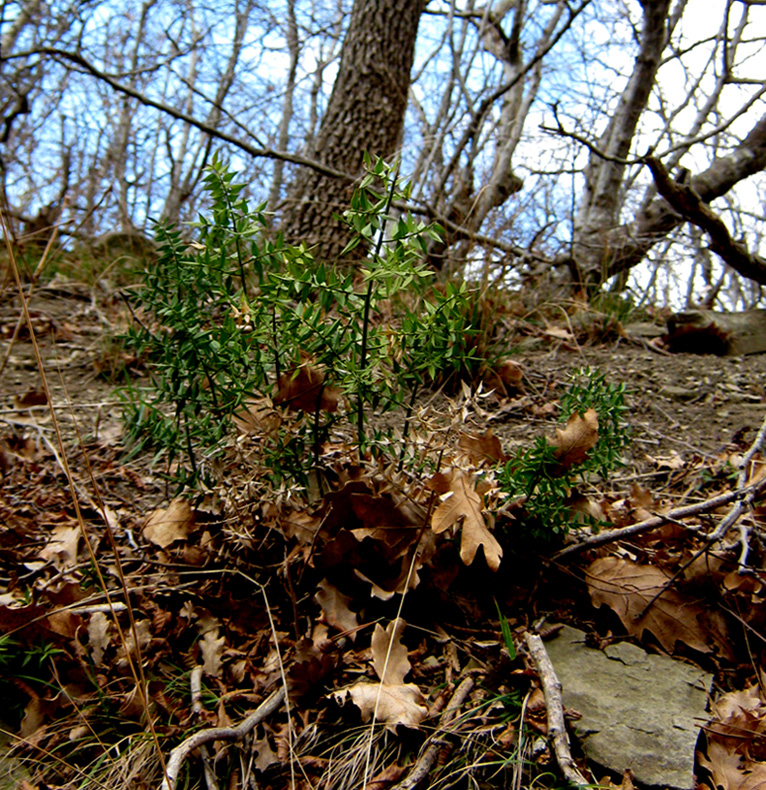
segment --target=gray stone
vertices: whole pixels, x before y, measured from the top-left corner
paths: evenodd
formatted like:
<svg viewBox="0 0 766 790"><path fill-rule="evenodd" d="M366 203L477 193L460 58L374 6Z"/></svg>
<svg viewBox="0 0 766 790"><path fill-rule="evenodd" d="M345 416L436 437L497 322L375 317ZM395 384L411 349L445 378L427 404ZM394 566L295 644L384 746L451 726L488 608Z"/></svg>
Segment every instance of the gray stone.
<svg viewBox="0 0 766 790"><path fill-rule="evenodd" d="M577 711L582 717L572 723L587 759L620 775L627 769L631 770L637 784L684 790L693 790L695 749L700 727L707 717L706 706L713 676L699 668L668 657L648 654L640 648L627 642L611 645L602 651L585 646L585 632L566 626L545 645L562 686L565 708Z"/></svg>

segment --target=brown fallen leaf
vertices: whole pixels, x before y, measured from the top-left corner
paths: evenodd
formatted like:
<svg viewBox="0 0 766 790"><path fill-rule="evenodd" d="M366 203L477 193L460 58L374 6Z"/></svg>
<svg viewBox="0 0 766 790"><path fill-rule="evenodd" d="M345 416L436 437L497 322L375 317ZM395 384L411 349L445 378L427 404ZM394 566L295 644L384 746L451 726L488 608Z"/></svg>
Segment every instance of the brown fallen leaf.
<svg viewBox="0 0 766 790"><path fill-rule="evenodd" d="M325 579L319 585L319 591L313 596L322 609L322 617L325 622L339 631L347 635L354 641L359 627L356 613L350 610L349 605L352 599L342 593Z"/></svg>
<svg viewBox="0 0 766 790"><path fill-rule="evenodd" d="M360 710L365 721L369 721L377 709L376 720L385 724L394 731L396 724L415 728L426 717L428 710L425 704L425 699L417 686L413 684L405 684L393 686L377 683L360 682L345 690L334 692L336 696L348 693L354 703Z"/></svg>
<svg viewBox="0 0 766 790"><path fill-rule="evenodd" d="M518 363L512 360L507 359L501 361L485 372L482 378L487 389L497 391L506 397L513 393L524 393L523 380L523 369Z"/></svg>
<svg viewBox="0 0 766 790"><path fill-rule="evenodd" d="M201 637L198 643L202 660L203 670L208 677L220 678L223 664L223 656L226 640L225 636L219 636L219 628L220 624L216 617L209 616L201 617L198 625Z"/></svg>
<svg viewBox="0 0 766 790"><path fill-rule="evenodd" d="M48 401L45 392L31 387L27 392L20 396L14 396L14 408L19 409L27 409L35 406L46 405Z"/></svg>
<svg viewBox="0 0 766 790"><path fill-rule="evenodd" d="M189 534L193 531L195 522L195 515L188 501L179 497L171 502L168 507L155 510L147 519L143 531L144 538L163 549L178 541L186 540Z"/></svg>
<svg viewBox="0 0 766 790"><path fill-rule="evenodd" d="M711 704L712 719L706 730L706 749L697 753L698 763L709 772L713 785L724 790L762 790L766 785L766 763L758 758L762 755L764 739L766 735L766 706L760 686L756 684L743 690L736 690L726 693Z"/></svg>
<svg viewBox="0 0 766 790"><path fill-rule="evenodd" d="M380 624L376 625L372 639L373 668L382 682L376 683L360 681L347 688L334 692L332 696L342 701L348 694L359 709L365 721L369 721L373 716L393 731L397 725L415 727L424 719L428 711L423 695L416 684L404 684L404 678L411 668L406 648L401 641L401 634L405 626L404 620L396 619L384 630Z"/></svg>
<svg viewBox="0 0 766 790"><path fill-rule="evenodd" d="M49 541L39 553L39 557L46 561L52 561L57 568L61 569L73 567L76 563L81 531L78 523L67 526L62 524L56 525L53 529Z"/></svg>
<svg viewBox="0 0 766 790"><path fill-rule="evenodd" d="M556 428L556 438L548 441L554 448L554 456L564 469L568 469L585 461L588 453L598 442L598 417L596 411L591 408L582 415L576 412L571 415L564 430Z"/></svg>
<svg viewBox="0 0 766 790"><path fill-rule="evenodd" d="M483 434L478 435L466 433L461 433L458 444L459 449L467 455L471 463L478 466L487 462L494 464L507 461L509 457L504 453L499 439L494 434L490 428Z"/></svg>
<svg viewBox="0 0 766 790"><path fill-rule="evenodd" d="M90 615L88 626L88 639L90 650L90 655L95 667L100 667L103 659L104 653L110 642L110 630L111 622L104 612L96 612Z"/></svg>
<svg viewBox="0 0 766 790"><path fill-rule="evenodd" d="M325 385L325 374L315 367L308 364L304 364L296 369L282 374L278 380L277 391L273 399L274 405L285 405L292 410L301 410L312 413L318 410L333 412L337 411L340 393L337 388Z"/></svg>
<svg viewBox="0 0 766 790"><path fill-rule="evenodd" d="M483 547L486 564L494 571L498 570L503 553L502 547L489 530L483 512L482 500L469 478L462 470L453 469L449 478L450 490L442 496L442 501L432 514L431 525L433 532L438 534L462 522L460 557L464 564L469 565L474 561L479 546ZM435 475L432 484L443 485L444 481Z"/></svg>
<svg viewBox="0 0 766 790"><path fill-rule="evenodd" d="M608 606L616 613L629 633L639 638L643 637L645 631L650 631L668 654L673 653L677 640L702 653L711 653L716 646L723 655L730 655L730 648L725 623L706 607L685 596L673 587L668 588L670 577L656 566L642 565L616 557L604 557L594 561L586 571L591 601L595 607ZM645 613L645 608L658 596Z"/></svg>
<svg viewBox="0 0 766 790"><path fill-rule="evenodd" d="M398 618L390 623L384 631L380 623L376 624L372 638L371 645L373 660L373 667L381 682L388 685L398 685L402 684L411 667L406 646L401 643L401 635L406 625L405 621Z"/></svg>

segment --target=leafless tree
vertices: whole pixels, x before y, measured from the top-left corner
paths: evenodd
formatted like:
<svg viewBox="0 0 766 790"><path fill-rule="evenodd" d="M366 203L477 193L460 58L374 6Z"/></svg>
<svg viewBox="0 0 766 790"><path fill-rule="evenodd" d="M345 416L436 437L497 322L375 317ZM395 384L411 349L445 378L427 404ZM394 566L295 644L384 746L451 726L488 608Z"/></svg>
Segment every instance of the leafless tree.
<svg viewBox="0 0 766 790"><path fill-rule="evenodd" d="M446 228L444 241L431 247L431 263L448 275L473 274L480 260L487 281L557 272L559 280L588 291L625 289L641 267L643 284L655 295L676 275L675 296L693 302L728 295L740 303L757 301L764 278L757 211L751 208L766 166L766 90L762 77L766 6L742 0L459 0L282 0L266 4L259 0L152 0L124 9L95 0L3 2L0 110L4 199L14 216L30 219L57 202L66 183L73 226L86 235L117 227L146 228L149 218L190 219L200 206L200 172L214 150L224 150L257 200L269 200L288 239L314 244L318 256L334 259L345 240L332 216L347 205L364 153L401 158L401 172L414 180L413 208ZM734 272L757 285L740 288Z"/></svg>

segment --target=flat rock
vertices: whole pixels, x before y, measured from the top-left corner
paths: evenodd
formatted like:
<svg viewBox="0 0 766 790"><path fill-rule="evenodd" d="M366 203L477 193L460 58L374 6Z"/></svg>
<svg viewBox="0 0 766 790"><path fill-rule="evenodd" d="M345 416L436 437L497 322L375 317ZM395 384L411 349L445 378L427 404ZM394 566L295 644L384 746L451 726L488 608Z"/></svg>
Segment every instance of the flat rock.
<svg viewBox="0 0 766 790"><path fill-rule="evenodd" d="M694 666L668 657L649 654L635 645L625 642L611 645L603 651L586 646L584 632L565 625L555 638L545 645L562 686L565 708L578 711L582 718L573 722L574 730L589 760L619 775L630 768L638 785L693 790L695 752L700 726L707 718L706 706L713 676Z"/></svg>

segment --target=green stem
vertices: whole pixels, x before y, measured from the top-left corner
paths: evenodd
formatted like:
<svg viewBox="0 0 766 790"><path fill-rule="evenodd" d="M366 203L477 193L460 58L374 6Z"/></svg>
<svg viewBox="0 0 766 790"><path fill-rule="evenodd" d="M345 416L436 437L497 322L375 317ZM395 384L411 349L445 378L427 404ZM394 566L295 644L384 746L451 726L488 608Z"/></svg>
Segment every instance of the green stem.
<svg viewBox="0 0 766 790"><path fill-rule="evenodd" d="M410 426L410 421L414 406L415 399L419 388L418 383L416 382L411 394L410 400L407 406L404 421L404 426L402 434L402 442L397 469L397 471L401 471L403 467L406 448L406 442L408 437Z"/></svg>
<svg viewBox="0 0 766 790"><path fill-rule="evenodd" d="M362 379L367 366L368 338L369 322L374 283L374 278L371 273L365 297L362 330L362 337L360 353L360 364L359 368L360 378L359 389L357 395L357 425L358 443L360 448L364 441L364 418L365 386ZM379 231L373 258L373 265L379 263L384 240L386 223L395 193L398 176L399 164L398 162L391 178L389 190L385 206L382 213L383 221Z"/></svg>

